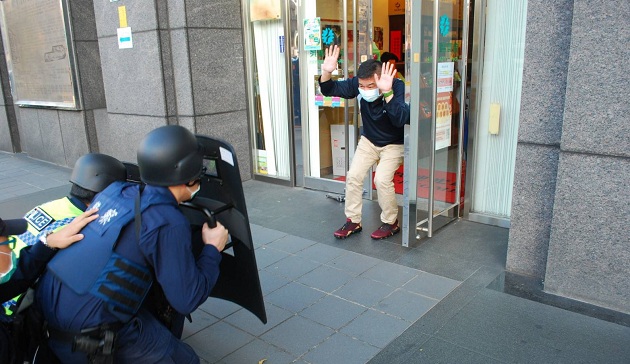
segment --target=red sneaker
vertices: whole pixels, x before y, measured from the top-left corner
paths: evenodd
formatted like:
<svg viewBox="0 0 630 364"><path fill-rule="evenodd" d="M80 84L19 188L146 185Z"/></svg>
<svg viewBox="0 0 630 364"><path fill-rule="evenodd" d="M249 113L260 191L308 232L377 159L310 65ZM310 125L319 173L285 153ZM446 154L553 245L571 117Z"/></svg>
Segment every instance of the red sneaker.
<svg viewBox="0 0 630 364"><path fill-rule="evenodd" d="M362 227L360 223L354 223L348 218L345 223L341 228L334 232L334 236L339 239L344 239L351 235L352 234L360 232L362 229Z"/></svg>
<svg viewBox="0 0 630 364"><path fill-rule="evenodd" d="M397 219L393 224L390 224L384 223L375 231L371 234L371 238L374 239L383 239L394 235L400 231L400 228L398 224L398 223Z"/></svg>

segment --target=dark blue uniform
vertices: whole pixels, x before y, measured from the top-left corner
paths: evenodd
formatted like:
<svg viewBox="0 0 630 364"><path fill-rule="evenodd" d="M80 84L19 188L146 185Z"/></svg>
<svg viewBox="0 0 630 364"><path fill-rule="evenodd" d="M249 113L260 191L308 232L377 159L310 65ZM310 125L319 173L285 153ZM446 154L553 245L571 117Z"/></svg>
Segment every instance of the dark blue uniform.
<svg viewBox="0 0 630 364"><path fill-rule="evenodd" d="M147 186L142 193L142 204L140 243L136 234L133 203L138 193L138 186L134 184L115 182L95 198L94 205L99 207L99 218L87 226L82 232L85 236L83 240L62 251L52 260L37 289L38 304L52 329L69 333L76 333L84 329L123 321L124 326L117 333L115 363L129 362L194 363L200 361L190 347L176 338L148 312L144 306L128 321L105 299L95 294L95 287L108 276L102 273L114 266L109 263L104 267L102 256L109 253L95 246L107 241L106 237L114 228L107 230L108 223L115 224L117 218L127 216L116 244L110 244L113 258L109 261L123 262L127 265L148 269L162 288L169 303L180 314L189 314L206 300L218 278L221 254L214 246L205 245L198 259L194 259L191 247L191 232L189 222L179 210L177 202L166 187ZM65 362L87 363L85 353L71 353L71 343L51 338L49 345L60 359ZM98 280L85 277L99 276ZM82 283L87 289L81 288Z"/></svg>

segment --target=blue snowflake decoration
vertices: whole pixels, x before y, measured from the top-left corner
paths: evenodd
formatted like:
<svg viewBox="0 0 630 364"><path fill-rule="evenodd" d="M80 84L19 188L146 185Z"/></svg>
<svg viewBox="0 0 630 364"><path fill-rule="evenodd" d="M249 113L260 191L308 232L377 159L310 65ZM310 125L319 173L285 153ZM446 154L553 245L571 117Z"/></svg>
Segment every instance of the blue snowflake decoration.
<svg viewBox="0 0 630 364"><path fill-rule="evenodd" d="M440 34L445 37L449 33L450 29L450 21L447 15L442 15L440 18L440 22L439 26L440 30Z"/></svg>
<svg viewBox="0 0 630 364"><path fill-rule="evenodd" d="M328 27L324 29L322 33L322 40L325 45L329 45L333 43L334 41L335 35L332 29Z"/></svg>

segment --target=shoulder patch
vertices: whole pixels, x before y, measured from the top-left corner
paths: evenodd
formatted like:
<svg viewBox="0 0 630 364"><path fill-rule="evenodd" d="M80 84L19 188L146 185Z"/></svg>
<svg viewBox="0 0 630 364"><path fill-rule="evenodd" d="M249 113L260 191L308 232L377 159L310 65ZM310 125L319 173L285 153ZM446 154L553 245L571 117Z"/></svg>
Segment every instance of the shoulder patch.
<svg viewBox="0 0 630 364"><path fill-rule="evenodd" d="M41 231L53 222L55 220L43 210L37 207L27 213L24 218L28 221L29 224L39 231Z"/></svg>

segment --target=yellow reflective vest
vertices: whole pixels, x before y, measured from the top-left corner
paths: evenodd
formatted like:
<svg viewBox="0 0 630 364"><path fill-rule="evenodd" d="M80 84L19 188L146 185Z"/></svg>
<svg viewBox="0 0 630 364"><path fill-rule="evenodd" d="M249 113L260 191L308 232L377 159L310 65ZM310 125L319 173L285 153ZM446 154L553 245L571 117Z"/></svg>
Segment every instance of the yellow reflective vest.
<svg viewBox="0 0 630 364"><path fill-rule="evenodd" d="M70 197L63 198L51 201L38 206L29 211L24 217L28 223L28 228L26 232L18 236L11 237L16 239L15 246L12 248L18 258L21 250L26 246L35 244L39 239L43 235L50 231L56 231L84 212L86 206L76 198ZM21 295L2 304L6 315L10 316L13 312L13 308Z"/></svg>

